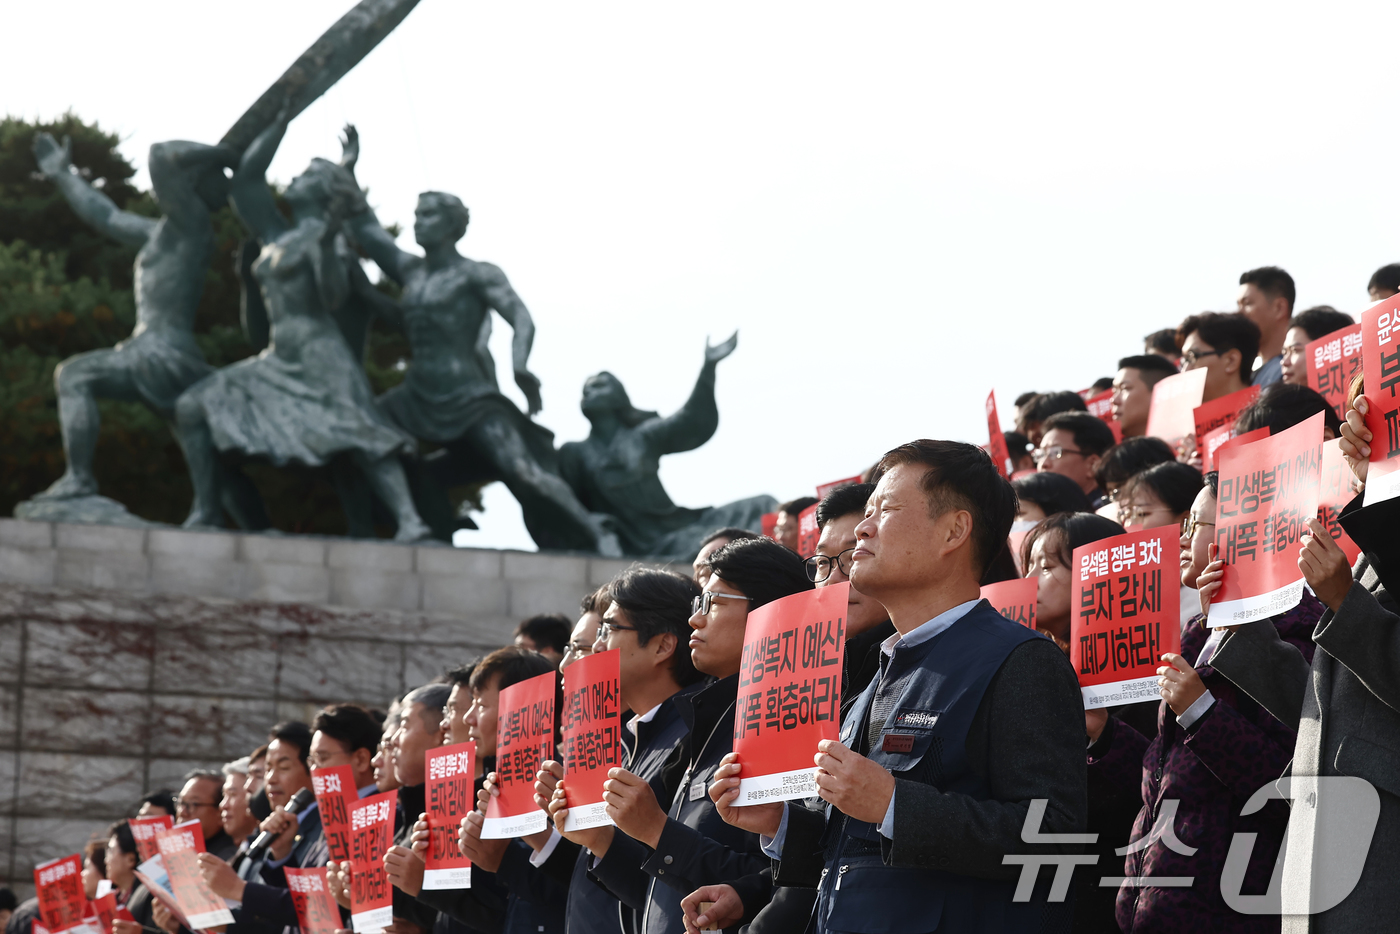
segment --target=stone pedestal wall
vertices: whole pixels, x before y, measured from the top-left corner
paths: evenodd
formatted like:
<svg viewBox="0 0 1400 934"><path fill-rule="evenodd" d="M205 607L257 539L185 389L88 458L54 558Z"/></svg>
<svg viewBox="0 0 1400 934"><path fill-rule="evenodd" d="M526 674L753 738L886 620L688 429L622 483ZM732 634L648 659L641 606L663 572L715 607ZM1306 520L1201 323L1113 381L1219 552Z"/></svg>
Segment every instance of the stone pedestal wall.
<svg viewBox="0 0 1400 934"><path fill-rule="evenodd" d="M612 577L630 562L578 555L507 552L301 537L131 529L0 520L0 883L29 892L34 863L75 851L109 821L129 815L144 791L177 787L182 774L195 767L217 767L256 748L277 719L308 719L326 703L352 701L378 706L447 670L508 642L518 620L541 611L576 615L579 597Z"/></svg>

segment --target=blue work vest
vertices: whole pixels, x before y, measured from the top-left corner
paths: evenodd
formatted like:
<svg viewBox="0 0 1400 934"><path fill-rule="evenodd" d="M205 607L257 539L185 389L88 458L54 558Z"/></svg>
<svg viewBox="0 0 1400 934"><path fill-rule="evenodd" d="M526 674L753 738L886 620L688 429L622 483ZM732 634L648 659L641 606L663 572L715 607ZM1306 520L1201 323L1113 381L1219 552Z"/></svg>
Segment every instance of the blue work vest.
<svg viewBox="0 0 1400 934"><path fill-rule="evenodd" d="M942 633L916 647L896 647L893 657L881 657L882 672L856 700L843 721L840 742L855 750L864 750L870 709L880 685L887 684L884 694L898 699L891 705L881 733L864 754L899 778L933 785L943 792L955 792L983 801L990 797L985 780L969 769L965 744L972 721L993 677L1016 646L1044 636L1005 619L984 600ZM824 934L926 934L937 931L1038 932L1043 908L1036 900L1018 905L1010 902L1016 882L979 879L938 869L898 868L885 865L877 825L852 819L828 806L826 857L814 919L816 930ZM956 867L956 854L948 854L947 867Z"/></svg>

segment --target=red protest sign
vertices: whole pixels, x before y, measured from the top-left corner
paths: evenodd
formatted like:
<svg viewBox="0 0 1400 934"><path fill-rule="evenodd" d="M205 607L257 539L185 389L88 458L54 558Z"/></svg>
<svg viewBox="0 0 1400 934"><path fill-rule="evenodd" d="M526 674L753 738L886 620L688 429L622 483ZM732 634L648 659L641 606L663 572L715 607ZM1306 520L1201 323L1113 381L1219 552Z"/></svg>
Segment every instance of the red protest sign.
<svg viewBox="0 0 1400 934"><path fill-rule="evenodd" d="M1297 543L1307 531L1306 522L1317 515L1321 481L1323 413L1319 413L1273 436L1244 445L1224 448L1218 455L1219 467L1216 528L1217 555L1225 564L1222 586L1211 603L1207 624L1212 627L1247 622L1284 612L1300 603L1304 581L1297 563Z"/></svg>
<svg viewBox="0 0 1400 934"><path fill-rule="evenodd" d="M1194 409L1201 405L1207 373L1203 367L1163 378L1153 388L1146 434L1166 441L1174 450L1179 451L1183 441L1194 438L1196 425L1194 415Z"/></svg>
<svg viewBox="0 0 1400 934"><path fill-rule="evenodd" d="M994 392L990 392L986 400L985 406L989 435L988 453L1000 474L1004 478L1009 476L1012 464L998 415Z"/></svg>
<svg viewBox="0 0 1400 934"><path fill-rule="evenodd" d="M775 534L778 517L778 513L766 513L761 516L761 532L764 537L774 540L776 540Z"/></svg>
<svg viewBox="0 0 1400 934"><path fill-rule="evenodd" d="M745 632L734 719L734 749L743 765L736 805L743 806L816 795L814 757L820 740L837 738L840 729L842 672L849 583L841 583L784 597L749 612Z"/></svg>
<svg viewBox="0 0 1400 934"><path fill-rule="evenodd" d="M1238 435L1233 434L1233 424L1225 424L1208 433L1204 439L1202 455L1203 465L1202 471L1207 473L1218 469L1219 452L1224 449L1250 443L1269 436L1270 429L1266 426Z"/></svg>
<svg viewBox="0 0 1400 934"><path fill-rule="evenodd" d="M75 854L36 865L34 869L35 888L41 916L45 927L55 934L80 925L84 918L87 902L81 876L82 856Z"/></svg>
<svg viewBox="0 0 1400 934"><path fill-rule="evenodd" d="M112 923L115 919L117 908L115 891L110 891L91 902L92 912L97 918L103 934L111 934Z"/></svg>
<svg viewBox="0 0 1400 934"><path fill-rule="evenodd" d="M568 811L564 830L569 831L611 824L603 802L602 787L610 768L621 766L620 673L620 650L611 650L579 659L563 671L564 697L560 713L562 728L562 751Z"/></svg>
<svg viewBox="0 0 1400 934"><path fill-rule="evenodd" d="M1341 438L1323 442L1322 473L1319 497L1318 518L1345 554L1349 564L1354 565L1360 553L1360 548L1341 527L1339 515L1354 495L1352 487L1353 474L1340 449Z"/></svg>
<svg viewBox="0 0 1400 934"><path fill-rule="evenodd" d="M1099 418L1107 424L1114 434L1116 444L1122 441L1122 428L1121 421L1112 417L1112 400L1115 390L1109 389L1085 398L1086 407L1089 413Z"/></svg>
<svg viewBox="0 0 1400 934"><path fill-rule="evenodd" d="M1400 378L1400 294L1369 308L1362 316L1363 354L1366 396L1369 406L1365 421L1373 436L1363 504L1368 506L1400 495L1400 399L1395 391Z"/></svg>
<svg viewBox="0 0 1400 934"><path fill-rule="evenodd" d="M798 532L799 536L798 553L804 558L815 556L820 536L820 530L816 519L817 505L812 505L803 510L798 516Z"/></svg>
<svg viewBox="0 0 1400 934"><path fill-rule="evenodd" d="M1253 385L1198 406L1193 411L1197 449L1204 447L1204 440L1209 433L1224 426L1233 426L1239 414L1258 398L1261 388Z"/></svg>
<svg viewBox="0 0 1400 934"><path fill-rule="evenodd" d="M144 863L158 854L154 836L159 832L166 830L173 826L173 819L168 814L154 817L127 819L138 851L138 861Z"/></svg>
<svg viewBox="0 0 1400 934"><path fill-rule="evenodd" d="M553 758L554 742L554 706L558 674L551 671L504 688L499 692L496 773L500 795L492 797L486 812L481 836L485 839L513 838L542 831L548 826L547 814L534 803L534 783L542 761Z"/></svg>
<svg viewBox="0 0 1400 934"><path fill-rule="evenodd" d="M429 749L425 757L426 791L426 810L429 828L429 841L422 887L428 890L469 888L471 881L471 860L462 854L458 844L458 832L462 819L475 807L474 784L476 749L473 740L463 743Z"/></svg>
<svg viewBox="0 0 1400 934"><path fill-rule="evenodd" d="M156 834L156 843L170 882L170 889L191 929L201 930L232 923L233 918L224 901L213 893L199 869L197 856L205 851L205 842L199 820L190 820Z"/></svg>
<svg viewBox="0 0 1400 934"><path fill-rule="evenodd" d="M328 889L326 881L326 868L320 867L301 869L285 867L288 890L295 908L301 934L332 934L341 927L342 921L338 906Z"/></svg>
<svg viewBox="0 0 1400 934"><path fill-rule="evenodd" d="M311 777L330 860L342 862L349 858L349 827L348 804L358 800L358 791L356 787L351 766L345 765L327 768L311 768Z"/></svg>
<svg viewBox="0 0 1400 934"><path fill-rule="evenodd" d="M1036 629L1036 611L1038 580L1034 578L1020 578L982 586L980 593L981 597L989 602L1003 617L1032 629Z"/></svg>
<svg viewBox="0 0 1400 934"><path fill-rule="evenodd" d="M1347 395L1353 378L1362 368L1363 352L1362 325L1358 323L1330 333L1305 345L1304 362L1307 368L1308 385L1319 393L1332 406L1340 421L1345 419Z"/></svg>
<svg viewBox="0 0 1400 934"><path fill-rule="evenodd" d="M816 495L819 500L824 498L831 491L839 487L860 483L862 479L860 474L850 477L816 486Z"/></svg>
<svg viewBox="0 0 1400 934"><path fill-rule="evenodd" d="M1175 525L1132 532L1104 539L1074 549L1072 559L1073 589L1078 598L1072 604L1070 659L1077 672L1086 710L1160 699L1157 671L1162 653L1180 653L1178 530Z"/></svg>
<svg viewBox="0 0 1400 934"><path fill-rule="evenodd" d="M377 934L392 923L392 891L382 860L392 844L398 790L391 791L366 797L351 804L349 810L350 821L351 913L352 928L358 934Z"/></svg>

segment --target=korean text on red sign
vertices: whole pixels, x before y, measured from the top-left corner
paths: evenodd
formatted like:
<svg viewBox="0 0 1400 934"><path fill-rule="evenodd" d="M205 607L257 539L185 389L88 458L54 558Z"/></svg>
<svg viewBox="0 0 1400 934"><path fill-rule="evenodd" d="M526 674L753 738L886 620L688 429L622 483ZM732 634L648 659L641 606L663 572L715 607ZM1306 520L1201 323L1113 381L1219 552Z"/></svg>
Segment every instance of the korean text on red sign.
<svg viewBox="0 0 1400 934"><path fill-rule="evenodd" d="M484 839L511 838L542 831L547 827L548 816L534 804L534 781L543 761L554 757L554 707L558 674L552 671L501 689L499 694L498 711L496 775L500 794L492 798L485 815L482 835Z"/></svg>
<svg viewBox="0 0 1400 934"><path fill-rule="evenodd" d="M474 768L476 755L475 742L468 742L430 749L425 757L426 791L426 810L429 828L429 842L422 888L427 889L452 889L469 888L471 883L471 860L462 854L458 845L458 832L461 821L475 806Z"/></svg>
<svg viewBox="0 0 1400 934"><path fill-rule="evenodd" d="M1362 314L1362 329L1365 395L1370 405L1364 421L1373 435L1363 503L1369 505L1400 495L1400 395L1396 392L1400 379L1400 294L1374 306Z"/></svg>
<svg viewBox="0 0 1400 934"><path fill-rule="evenodd" d="M1305 345L1304 364L1307 369L1308 385L1322 395L1340 419L1345 420L1347 396L1353 377L1362 370L1363 352L1362 325L1358 323L1326 335Z"/></svg>
<svg viewBox="0 0 1400 934"><path fill-rule="evenodd" d="M82 923L86 906L86 897L81 875L82 857L75 854L36 865L34 872L35 887L41 916L45 926L54 934L73 928Z"/></svg>
<svg viewBox="0 0 1400 934"><path fill-rule="evenodd" d="M144 863L158 854L155 842L156 834L173 826L173 820L168 814L154 817L128 819L128 824L137 847L139 862Z"/></svg>
<svg viewBox="0 0 1400 934"><path fill-rule="evenodd" d="M611 824L602 797L602 787L610 769L622 765L620 690L620 650L610 650L582 658L563 671L564 691L560 715L562 727L562 759L568 808L565 829L570 831Z"/></svg>
<svg viewBox="0 0 1400 934"><path fill-rule="evenodd" d="M397 790L362 798L350 806L351 923L356 934L375 934L392 924L392 892L382 860L392 844L397 800Z"/></svg>
<svg viewBox="0 0 1400 934"><path fill-rule="evenodd" d="M286 867L285 871L288 890L296 911L301 934L332 934L341 927L341 915L337 904L329 891L326 881L326 867L318 867L303 869Z"/></svg>
<svg viewBox="0 0 1400 934"><path fill-rule="evenodd" d="M987 396L985 407L989 434L988 453L1001 476L1005 477L1009 476L1012 465L1009 453L1001 427L995 399L994 391Z"/></svg>
<svg viewBox="0 0 1400 934"><path fill-rule="evenodd" d="M734 721L734 748L743 766L736 805L742 806L816 795L814 759L819 741L837 738L840 727L842 672L849 584L842 583L784 597L749 612L745 629Z"/></svg>
<svg viewBox="0 0 1400 934"><path fill-rule="evenodd" d="M1257 399L1261 390L1260 386L1252 385L1238 391L1197 406L1193 411L1197 449L1203 448L1207 434L1224 426L1233 426L1240 413Z"/></svg>
<svg viewBox="0 0 1400 934"><path fill-rule="evenodd" d="M205 844L200 822L192 819L156 834L156 843L170 882L170 890L192 929L201 930L232 923L233 918L224 901L214 894L204 879L198 865L198 854L205 852Z"/></svg>
<svg viewBox="0 0 1400 934"><path fill-rule="evenodd" d="M326 768L311 768L312 782L330 860L342 862L349 858L349 826L348 805L358 800L358 790L355 786L351 765L345 765Z"/></svg>
<svg viewBox="0 0 1400 934"><path fill-rule="evenodd" d="M799 538L798 553L804 558L815 556L820 536L820 529L817 523L816 514L818 506L814 504L801 511L798 518L798 534Z"/></svg>
<svg viewBox="0 0 1400 934"><path fill-rule="evenodd" d="M1036 629L1036 611L1038 580L1034 578L1019 578L982 586L980 594L982 598L987 600L996 611L1007 619L1032 629Z"/></svg>
<svg viewBox="0 0 1400 934"><path fill-rule="evenodd" d="M1339 515L1354 495L1351 485L1353 474L1340 449L1341 438L1323 442L1322 478L1319 499L1318 518L1345 555L1349 564L1354 565L1360 554L1360 548L1342 528Z"/></svg>
<svg viewBox="0 0 1400 934"><path fill-rule="evenodd" d="M1207 371L1201 368L1166 377L1154 384L1146 432L1148 436L1157 437L1165 441L1176 450L1194 438L1195 428L1194 409L1201 405Z"/></svg>
<svg viewBox="0 0 1400 934"><path fill-rule="evenodd" d="M1307 522L1317 515L1322 473L1322 412L1273 436L1247 444L1223 448L1218 456L1219 466L1216 529L1217 557L1225 563L1222 586L1210 606L1208 626L1233 625L1276 615L1299 604L1305 582L1297 563L1298 543L1307 530Z"/></svg>
<svg viewBox="0 0 1400 934"><path fill-rule="evenodd" d="M1164 653L1180 651L1178 529L1174 526L1143 530L1101 540L1074 549L1071 563L1072 585L1070 659L1078 675L1086 709L1160 700L1156 670Z"/></svg>

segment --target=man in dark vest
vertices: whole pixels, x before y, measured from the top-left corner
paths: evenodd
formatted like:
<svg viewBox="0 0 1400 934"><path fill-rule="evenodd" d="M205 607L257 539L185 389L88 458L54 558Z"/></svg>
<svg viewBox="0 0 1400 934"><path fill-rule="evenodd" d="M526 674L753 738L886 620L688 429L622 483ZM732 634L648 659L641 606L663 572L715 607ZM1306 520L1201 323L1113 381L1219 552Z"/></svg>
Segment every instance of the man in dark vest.
<svg viewBox="0 0 1400 934"><path fill-rule="evenodd" d="M881 460L883 475L858 526L850 578L854 588L884 605L897 632L882 644L879 673L845 715L839 740L819 743L817 783L826 813L786 804L731 808L739 781L730 772L711 786L725 819L764 835L765 850L778 860L774 884L816 886L819 894L809 930L821 932L888 931L904 934L941 931L1033 932L1069 927L1072 905L1047 902L1053 873L1041 872L1028 900L1015 900L1020 862L1004 863L1007 856L1064 852L1069 846L1024 843L1023 833L1082 834L1087 813L1082 700L1074 673L1057 647L1046 638L1004 619L978 596L984 570L1005 541L1016 512L1016 495L980 449L963 443L923 440L897 447ZM1043 818L1025 827L1034 802L1043 802Z"/></svg>

